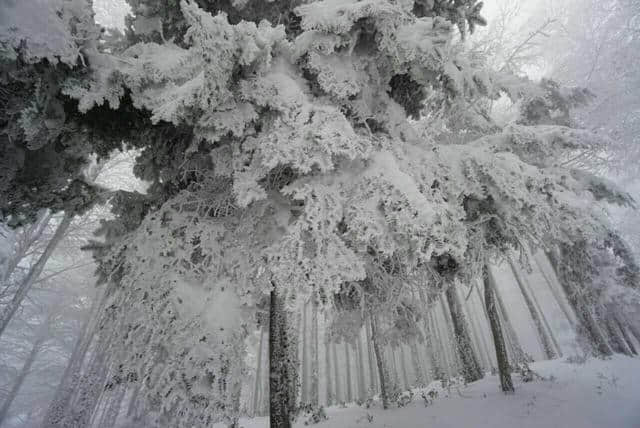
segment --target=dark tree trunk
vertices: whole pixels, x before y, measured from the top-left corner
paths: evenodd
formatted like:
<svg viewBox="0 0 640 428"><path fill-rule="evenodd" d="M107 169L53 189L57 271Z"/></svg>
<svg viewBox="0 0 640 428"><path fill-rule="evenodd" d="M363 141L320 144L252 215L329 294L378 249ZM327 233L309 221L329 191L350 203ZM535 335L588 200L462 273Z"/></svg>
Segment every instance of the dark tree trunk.
<svg viewBox="0 0 640 428"><path fill-rule="evenodd" d="M291 410L295 403L295 397L290 396L291 392L291 354L288 343L286 314L283 299L278 293L277 287L274 283L271 293L269 335L269 368L270 372L269 381L270 423L270 428L291 428Z"/></svg>
<svg viewBox="0 0 640 428"><path fill-rule="evenodd" d="M311 330L312 335L311 339L312 351L310 390L309 398L312 405L316 407L319 405L319 340L318 310L319 304L317 294L314 294L312 304L312 332Z"/></svg>
<svg viewBox="0 0 640 428"><path fill-rule="evenodd" d="M325 365L326 387L326 400L328 407L334 403L334 396L332 384L331 357L331 350L330 335L328 329L325 329L324 341L325 359ZM325 326L327 323L327 317L325 311Z"/></svg>
<svg viewBox="0 0 640 428"><path fill-rule="evenodd" d="M369 367L369 376L370 380L369 384L370 392L374 396L378 390L376 379L377 378L376 373L375 353L373 349L372 341L371 324L371 320L369 320L369 323L365 323L365 327L367 340L367 351Z"/></svg>
<svg viewBox="0 0 640 428"><path fill-rule="evenodd" d="M455 288L451 285L445 292L448 304L454 331L454 336L457 350L462 366L462 373L464 378L467 383L476 381L482 378L483 374L472 346L466 322Z"/></svg>
<svg viewBox="0 0 640 428"><path fill-rule="evenodd" d="M374 317L371 315L371 336L377 364L382 404L384 409L388 409L389 405L388 382L389 377L388 372L385 366L383 352L380 345L377 330L377 323Z"/></svg>
<svg viewBox="0 0 640 428"><path fill-rule="evenodd" d="M603 356L611 356L613 352L607 341L606 337L603 332L590 307L583 296L579 294L572 283L561 277L559 262L558 258L551 252L546 252L548 257L554 270L559 282L564 290L565 294L577 317L581 325L585 330L595 352Z"/></svg>
<svg viewBox="0 0 640 428"><path fill-rule="evenodd" d="M488 266L485 266L483 274L485 303L487 311L494 342L500 380L502 391L507 392L514 392L513 383L511 377L506 347L503 335L494 293L493 283Z"/></svg>

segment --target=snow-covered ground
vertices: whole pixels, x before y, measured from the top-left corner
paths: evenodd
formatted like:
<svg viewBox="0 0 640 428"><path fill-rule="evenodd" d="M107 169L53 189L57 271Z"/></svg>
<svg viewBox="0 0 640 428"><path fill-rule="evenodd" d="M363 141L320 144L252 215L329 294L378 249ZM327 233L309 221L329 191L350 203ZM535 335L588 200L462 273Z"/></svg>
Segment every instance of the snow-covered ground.
<svg viewBox="0 0 640 428"><path fill-rule="evenodd" d="M507 428L640 428L640 359L621 356L616 356L608 360L591 359L583 364L574 364L561 360L545 361L532 364L531 369L546 379L524 383L515 375L516 394L506 395L499 391L497 376L487 376L480 381L461 388L442 391L432 404L426 407L419 391L415 395L412 403L402 408L394 408L384 411L377 402L369 409L355 405L344 408L334 407L327 409L328 419L314 426L321 428ZM268 426L266 417L240 421L244 428L259 428ZM303 428L305 419L301 417L294 426Z"/></svg>

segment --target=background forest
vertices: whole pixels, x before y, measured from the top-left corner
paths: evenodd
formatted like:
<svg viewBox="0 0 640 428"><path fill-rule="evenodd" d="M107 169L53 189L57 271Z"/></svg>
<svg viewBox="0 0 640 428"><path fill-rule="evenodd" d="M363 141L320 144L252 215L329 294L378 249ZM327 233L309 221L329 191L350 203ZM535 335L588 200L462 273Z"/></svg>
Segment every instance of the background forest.
<svg viewBox="0 0 640 428"><path fill-rule="evenodd" d="M289 426L316 423L345 426L418 426L431 414L434 428L457 413L487 421L514 394L528 410L538 394L546 423L579 427L587 423L551 412L557 402L543 395L554 376L585 370L597 389L593 398L584 398L589 384L559 382L570 402L583 402L585 415L601 413L590 399L614 409L600 423L634 427L640 420L633 384L640 382L640 223L636 207L640 190L640 4L634 0L416 0L309 1L279 0L0 0L0 427L120 427Z"/></svg>

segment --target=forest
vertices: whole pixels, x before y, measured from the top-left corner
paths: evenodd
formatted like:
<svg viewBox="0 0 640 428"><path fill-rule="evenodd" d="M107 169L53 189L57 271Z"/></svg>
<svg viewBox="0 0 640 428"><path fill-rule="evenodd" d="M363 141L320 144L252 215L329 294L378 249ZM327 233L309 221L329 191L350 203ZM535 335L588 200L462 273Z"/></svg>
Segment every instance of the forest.
<svg viewBox="0 0 640 428"><path fill-rule="evenodd" d="M287 428L309 426L332 428L536 428L637 428L640 424L640 115L640 8L639 0L19 0L0 0L0 428Z"/></svg>

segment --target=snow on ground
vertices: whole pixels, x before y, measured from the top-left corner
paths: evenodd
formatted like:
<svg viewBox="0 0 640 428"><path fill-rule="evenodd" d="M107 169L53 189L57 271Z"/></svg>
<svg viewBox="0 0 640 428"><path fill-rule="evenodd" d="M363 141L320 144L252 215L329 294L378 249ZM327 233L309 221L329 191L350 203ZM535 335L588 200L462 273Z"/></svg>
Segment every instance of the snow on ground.
<svg viewBox="0 0 640 428"><path fill-rule="evenodd" d="M516 394L506 395L499 391L497 377L490 375L479 381L462 388L440 393L431 405L426 408L419 392L415 394L413 402L404 408L393 408L383 412L378 402L370 409L354 405L345 408L333 407L327 409L328 420L312 426L322 428L528 428L640 428L640 359L621 356L616 356L608 360L592 359L583 364L574 364L561 360L545 361L532 364L531 368L546 379L524 383L515 375ZM267 417L240 421L243 428L262 428L267 426ZM294 427L304 427L305 418L300 417Z"/></svg>

